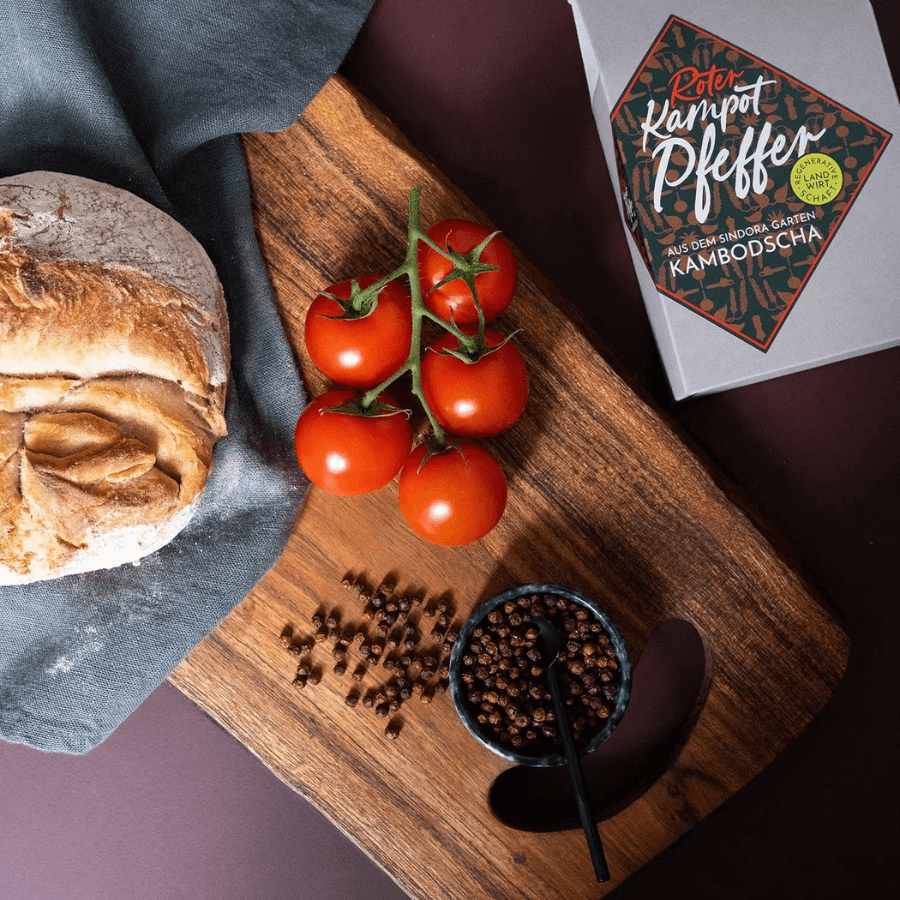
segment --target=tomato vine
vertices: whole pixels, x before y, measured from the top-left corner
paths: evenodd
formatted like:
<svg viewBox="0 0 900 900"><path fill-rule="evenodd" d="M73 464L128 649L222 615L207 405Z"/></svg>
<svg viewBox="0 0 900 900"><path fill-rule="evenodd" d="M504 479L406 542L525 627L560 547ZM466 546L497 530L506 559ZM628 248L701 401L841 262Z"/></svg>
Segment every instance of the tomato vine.
<svg viewBox="0 0 900 900"><path fill-rule="evenodd" d="M497 434L512 424L523 412L528 394L527 374L520 354L507 338L484 326L509 306L516 284L516 264L509 246L494 232L465 219L445 219L427 231L422 228L419 208L420 188L410 190L406 251L402 264L385 276L368 275L334 285L314 298L306 317L305 338L310 357L319 369L340 385L310 404L301 415L294 435L298 460L312 482L335 494L353 494L377 490L400 472L400 509L413 531L433 543L456 545L480 539L498 522L506 503L506 478L494 457L469 439ZM386 392L394 382L409 373L412 389L430 423L431 433L413 450L408 415ZM423 324L428 319L444 332L423 351Z"/></svg>
<svg viewBox="0 0 900 900"><path fill-rule="evenodd" d="M474 281L478 275L490 271L496 271L497 267L479 261L483 250L499 232L493 232L471 251L465 254L437 245L421 227L419 208L420 187L410 190L406 257L395 270L357 293L353 303L356 310L363 309L377 302L378 293L390 282L404 277L408 278L411 299L412 327L410 350L406 362L379 384L366 392L360 399L361 410L367 411L383 391L405 374L411 374L413 392L421 404L430 422L436 444L440 447L446 446L446 435L429 404L422 386L421 367L422 320L427 318L437 324L455 337L463 354L474 360L488 351L484 339L485 318ZM470 290L478 316L478 327L474 334L464 332L452 321L448 322L426 306L420 284L418 255L421 242L450 261L454 267L441 284L460 277Z"/></svg>

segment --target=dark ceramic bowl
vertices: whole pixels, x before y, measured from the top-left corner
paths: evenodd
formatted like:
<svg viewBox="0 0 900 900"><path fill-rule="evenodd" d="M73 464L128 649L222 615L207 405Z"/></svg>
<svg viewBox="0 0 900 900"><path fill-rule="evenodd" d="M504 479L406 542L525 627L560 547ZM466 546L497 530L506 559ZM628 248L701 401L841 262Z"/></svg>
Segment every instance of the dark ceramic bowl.
<svg viewBox="0 0 900 900"><path fill-rule="evenodd" d="M461 678L462 658L471 641L473 632L486 618L490 612L508 601L530 594L552 594L563 597L588 609L593 617L603 627L616 651L619 676L618 690L609 716L603 725L579 750L582 755L592 752L610 737L624 716L630 698L632 670L625 643L618 630L604 611L594 601L582 594L560 585L543 583L531 583L508 589L481 604L465 622L454 645L449 664L449 686L457 712L468 730L479 742L498 755L518 764L546 767L566 765L566 759L562 752L537 754L514 748L502 742L478 723L475 710L466 698L467 689Z"/></svg>

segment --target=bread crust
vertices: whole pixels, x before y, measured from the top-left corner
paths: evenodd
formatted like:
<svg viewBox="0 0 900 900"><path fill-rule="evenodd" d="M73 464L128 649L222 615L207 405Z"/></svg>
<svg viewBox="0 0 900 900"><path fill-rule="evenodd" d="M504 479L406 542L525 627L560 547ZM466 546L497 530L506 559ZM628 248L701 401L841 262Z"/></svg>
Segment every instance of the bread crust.
<svg viewBox="0 0 900 900"><path fill-rule="evenodd" d="M215 441L225 434L224 407L229 360L228 325L222 289L212 265L199 243L172 218L131 194L94 181L56 173L36 172L0 180L0 584L23 583L132 562L165 545L187 524L207 481Z"/></svg>

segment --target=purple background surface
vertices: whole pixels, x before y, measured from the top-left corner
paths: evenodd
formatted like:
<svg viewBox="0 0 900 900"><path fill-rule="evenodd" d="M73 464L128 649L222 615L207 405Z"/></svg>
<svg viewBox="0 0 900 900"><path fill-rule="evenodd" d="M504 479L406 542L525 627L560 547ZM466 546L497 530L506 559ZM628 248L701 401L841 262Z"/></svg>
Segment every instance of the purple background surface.
<svg viewBox="0 0 900 900"><path fill-rule="evenodd" d="M311 805L275 778L250 752L168 683L157 689L104 743L80 758L42 752L0 742L0 896L5 900L183 900L252 900L271 897L352 900L363 897L402 900L407 895L357 847Z"/></svg>
<svg viewBox="0 0 900 900"><path fill-rule="evenodd" d="M899 848L894 804L899 795L897 665L891 637L900 632L900 578L896 564L900 540L900 350L890 350L683 404L672 402L649 332L591 113L571 13L566 0L378 0L343 71L465 191L589 318L620 371L683 426L690 440L730 476L787 541L810 579L833 605L853 641L848 673L819 719L758 778L615 892L616 898L658 898L678 883L698 898L767 896L816 900L875 894L892 875ZM82 759L52 756L0 743L0 896L16 900L190 897L231 900L273 896L391 900L404 894L323 818L172 687L160 687L108 741ZM898 9L887 0L873 3L895 77L900 71Z"/></svg>

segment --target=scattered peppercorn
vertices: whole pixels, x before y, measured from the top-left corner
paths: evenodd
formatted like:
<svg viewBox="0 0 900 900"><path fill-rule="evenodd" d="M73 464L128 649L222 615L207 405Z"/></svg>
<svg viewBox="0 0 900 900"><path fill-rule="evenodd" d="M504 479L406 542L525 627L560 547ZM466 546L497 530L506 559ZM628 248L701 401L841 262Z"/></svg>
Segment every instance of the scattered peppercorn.
<svg viewBox="0 0 900 900"><path fill-rule="evenodd" d="M381 687L362 692L355 687L345 695L344 702L349 707L361 706L374 710L379 717L387 717L413 696L418 696L423 703L430 703L435 695L444 693L448 688L446 659L459 635L459 628L451 628L453 615L447 595L432 600L420 613L420 618L437 618L430 633L436 647L421 660L416 656L424 641L413 611L427 600L424 590L398 594L394 578L386 578L374 589L362 578L348 571L339 582L343 590L356 594L363 605L358 626L342 625L342 610L339 606L328 609L320 607L309 616L315 631L306 638L301 637L290 623L284 626L279 635L280 644L300 662L291 682L298 689L321 682L322 669L312 664L316 644L330 644L335 662L331 670L336 677L343 677L349 670L354 683L361 683L370 670L381 662L389 676ZM400 731L399 720L393 720L384 733L392 740ZM358 648L359 662L353 666L348 656L354 648Z"/></svg>

